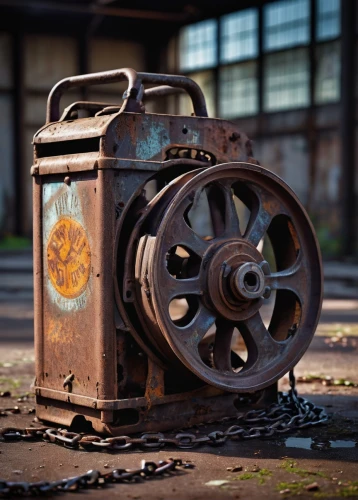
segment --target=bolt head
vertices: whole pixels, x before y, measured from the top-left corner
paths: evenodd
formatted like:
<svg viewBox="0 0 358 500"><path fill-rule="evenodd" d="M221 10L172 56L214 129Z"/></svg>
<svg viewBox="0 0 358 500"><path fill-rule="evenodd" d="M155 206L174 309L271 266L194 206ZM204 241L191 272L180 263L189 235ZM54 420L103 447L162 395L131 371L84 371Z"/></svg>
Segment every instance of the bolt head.
<svg viewBox="0 0 358 500"><path fill-rule="evenodd" d="M270 297L271 293L271 288L268 286L266 286L264 290L263 297L263 298L268 299Z"/></svg>

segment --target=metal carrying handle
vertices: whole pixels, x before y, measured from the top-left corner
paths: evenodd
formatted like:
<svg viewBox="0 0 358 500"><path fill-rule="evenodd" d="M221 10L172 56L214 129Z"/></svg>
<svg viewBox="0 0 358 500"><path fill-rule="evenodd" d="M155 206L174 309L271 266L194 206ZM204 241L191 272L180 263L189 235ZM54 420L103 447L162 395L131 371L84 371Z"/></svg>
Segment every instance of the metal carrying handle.
<svg viewBox="0 0 358 500"><path fill-rule="evenodd" d="M64 92L70 88L76 87L87 86L109 83L119 82L128 79L128 88L126 92L126 97L121 109L125 107L128 99L135 100L141 89L141 84L136 71L130 68L123 68L109 71L80 75L66 78L57 83L52 89L48 97L46 117L46 123L58 121L60 116L59 109L60 100Z"/></svg>
<svg viewBox="0 0 358 500"><path fill-rule="evenodd" d="M60 117L59 106L62 95L69 88L119 82L124 80L128 80L128 87L123 96L124 101L121 107L120 111L141 112L140 103L143 92L142 83L151 83L163 85L169 85L170 87L184 89L189 95L192 101L195 115L198 116L207 117L207 110L204 96L199 86L192 80L184 76L147 73L138 73L130 67L114 70L75 76L66 78L57 83L52 89L48 97L46 116L46 123L58 121ZM158 87L158 91L152 88L151 97L163 95L161 88L163 87Z"/></svg>
<svg viewBox="0 0 358 500"><path fill-rule="evenodd" d="M179 75L173 75L149 73L138 72L138 76L142 81L144 83L152 83L162 85L166 85L171 87L184 89L189 95L192 101L195 116L207 117L208 116L204 94L198 84L191 79L187 77ZM155 96L155 89L152 90L151 95ZM159 93L159 86L158 88L158 95Z"/></svg>

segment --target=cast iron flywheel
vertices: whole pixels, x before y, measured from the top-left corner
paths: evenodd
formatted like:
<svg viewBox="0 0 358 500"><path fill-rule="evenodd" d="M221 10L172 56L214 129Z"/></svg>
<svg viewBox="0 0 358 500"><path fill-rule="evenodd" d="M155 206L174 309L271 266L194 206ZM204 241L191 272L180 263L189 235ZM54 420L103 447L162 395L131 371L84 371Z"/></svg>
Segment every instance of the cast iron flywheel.
<svg viewBox="0 0 358 500"><path fill-rule="evenodd" d="M134 230L133 242L137 238L138 243L135 255L135 278L137 285L135 304L149 340L165 359L175 359L208 384L233 392L251 392L270 385L290 370L300 359L312 340L320 314L322 295L322 276L320 252L312 225L303 207L292 190L275 174L259 166L246 163L227 163L188 173L174 180L155 197ZM194 226L192 213L196 210L203 192L207 201L200 209L210 211L211 230L200 227L200 217ZM246 360L232 349L234 331L238 332L246 348ZM269 324L265 324L262 312L274 296L274 305ZM211 358L203 356L202 346L209 335L212 340ZM263 257L262 241L270 241L272 255L270 260ZM173 314L173 303L185 310L181 314ZM244 209L248 222L237 208L238 201Z"/></svg>

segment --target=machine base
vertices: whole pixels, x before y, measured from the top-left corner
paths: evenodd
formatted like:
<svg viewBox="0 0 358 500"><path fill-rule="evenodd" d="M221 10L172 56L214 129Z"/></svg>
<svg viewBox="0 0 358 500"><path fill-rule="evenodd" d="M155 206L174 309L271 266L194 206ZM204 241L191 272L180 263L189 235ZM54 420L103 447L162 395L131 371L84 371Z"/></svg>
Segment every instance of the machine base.
<svg viewBox="0 0 358 500"><path fill-rule="evenodd" d="M209 386L204 387L193 392L163 396L154 401L143 397L124 400L106 401L106 409L100 409L104 401L93 401L91 405L85 406L71 401L70 394L36 388L36 415L42 422L51 422L82 431L88 431L93 430L101 433L115 436L125 434L152 431L162 431L190 427L196 424L213 422L226 417L234 417L253 409L264 407L277 401L277 383L260 392L248 395L224 392ZM68 400L53 399L40 393L57 392L57 397L62 393Z"/></svg>

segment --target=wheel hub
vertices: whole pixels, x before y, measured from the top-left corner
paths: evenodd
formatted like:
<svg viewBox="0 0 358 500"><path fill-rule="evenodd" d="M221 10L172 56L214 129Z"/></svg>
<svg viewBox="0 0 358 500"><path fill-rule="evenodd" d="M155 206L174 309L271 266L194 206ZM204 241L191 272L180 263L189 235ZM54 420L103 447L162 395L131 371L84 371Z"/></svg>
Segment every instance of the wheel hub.
<svg viewBox="0 0 358 500"><path fill-rule="evenodd" d="M246 262L234 271L231 277L231 284L233 291L243 298L245 300L252 300L261 297L265 288L265 277L261 267L255 263L251 262Z"/></svg>
<svg viewBox="0 0 358 500"><path fill-rule="evenodd" d="M251 244L243 240L237 240L225 243L216 250L209 263L207 277L207 288L212 306L224 318L234 321L241 321L250 317L256 313L260 308L262 304L262 296L265 289L265 277L260 265L264 260L262 254Z"/></svg>

